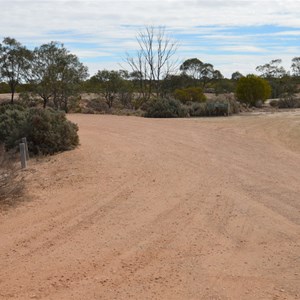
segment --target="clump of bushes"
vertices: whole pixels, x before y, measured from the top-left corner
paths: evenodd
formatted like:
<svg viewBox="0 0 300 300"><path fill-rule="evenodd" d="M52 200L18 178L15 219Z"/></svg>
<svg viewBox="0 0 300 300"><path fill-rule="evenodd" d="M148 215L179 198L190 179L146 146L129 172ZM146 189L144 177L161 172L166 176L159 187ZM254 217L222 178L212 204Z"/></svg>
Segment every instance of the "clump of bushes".
<svg viewBox="0 0 300 300"><path fill-rule="evenodd" d="M228 103L216 101L208 101L210 102L200 103L193 103L193 104L189 106L189 112L190 116L195 117L216 116L224 116L230 114L230 108L228 111Z"/></svg>
<svg viewBox="0 0 300 300"><path fill-rule="evenodd" d="M277 105L278 108L300 108L300 99L298 99L293 96L284 96L278 100Z"/></svg>
<svg viewBox="0 0 300 300"><path fill-rule="evenodd" d="M223 97L218 97L214 100L210 100L203 103L194 103L190 102L187 106L189 113L190 117L195 117L216 116L222 116L230 114L234 114L239 113L240 109L239 105L235 99L231 97L221 98ZM229 104L229 109L228 107Z"/></svg>
<svg viewBox="0 0 300 300"><path fill-rule="evenodd" d="M194 117L203 117L208 115L207 106L207 104L205 103L191 103L186 107L188 108L189 116Z"/></svg>
<svg viewBox="0 0 300 300"><path fill-rule="evenodd" d="M278 100L274 99L270 101L269 104L271 107L276 108L278 107Z"/></svg>
<svg viewBox="0 0 300 300"><path fill-rule="evenodd" d="M33 154L41 154L45 155L73 149L78 145L79 141L78 135L77 133L78 129L77 125L67 120L64 112L56 111L52 109L32 108L25 108L21 106L13 105L5 105L0 108L0 143L4 144L7 150L12 149L17 147L22 137L26 137L27 139L29 151Z"/></svg>
<svg viewBox="0 0 300 300"><path fill-rule="evenodd" d="M180 101L172 98L155 98L157 99L152 99L145 107L145 112L144 117L155 118L173 118L184 117L188 116L188 112L186 108L182 104Z"/></svg>
<svg viewBox="0 0 300 300"><path fill-rule="evenodd" d="M8 149L10 148L11 140L16 134L16 132L17 128L21 128L25 121L26 120L27 112L26 108L20 105L4 104L0 106L0 144L4 144Z"/></svg>
<svg viewBox="0 0 300 300"><path fill-rule="evenodd" d="M107 103L106 103L100 98L94 98L96 99L92 99L87 102L86 106L83 111L85 113L109 113L110 111L109 107L108 107Z"/></svg>
<svg viewBox="0 0 300 300"><path fill-rule="evenodd" d="M179 101L179 100L171 98L159 98L151 100L149 104L142 106L145 112L144 117L161 118L195 117L216 116L222 116L230 114L239 113L240 107L236 100L231 97L229 98L216 98L218 99L199 103L200 102L187 102L184 104Z"/></svg>

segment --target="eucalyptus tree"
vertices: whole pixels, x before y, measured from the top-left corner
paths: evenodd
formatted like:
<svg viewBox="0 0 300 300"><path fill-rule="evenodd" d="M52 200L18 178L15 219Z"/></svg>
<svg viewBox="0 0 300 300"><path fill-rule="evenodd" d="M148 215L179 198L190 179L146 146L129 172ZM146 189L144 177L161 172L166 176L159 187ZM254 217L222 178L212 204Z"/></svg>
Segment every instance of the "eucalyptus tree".
<svg viewBox="0 0 300 300"><path fill-rule="evenodd" d="M21 83L27 80L30 69L31 51L29 50L14 38L7 37L3 39L2 45L0 42L0 78L8 84L10 88L11 96L11 103L14 104L14 96L16 91L16 87Z"/></svg>
<svg viewBox="0 0 300 300"><path fill-rule="evenodd" d="M237 81L238 80L243 77L244 77L239 71L235 71L237 72L232 73L231 78L231 80Z"/></svg>
<svg viewBox="0 0 300 300"><path fill-rule="evenodd" d="M298 77L300 77L300 57L295 57L292 59L292 63L291 67L293 74L293 76Z"/></svg>
<svg viewBox="0 0 300 300"><path fill-rule="evenodd" d="M256 67L256 72L257 70L260 74L261 72L261 77L268 79L278 78L282 78L283 77L287 74L285 69L279 64L283 63L281 59L274 59L276 60L271 60L270 62L263 65L260 65Z"/></svg>
<svg viewBox="0 0 300 300"><path fill-rule="evenodd" d="M127 100L127 93L130 93L130 89L128 78L129 80L129 75L127 71L123 70L116 71L114 70L99 70L95 75L91 77L90 81L94 87L95 92L100 93L104 97L105 101L109 108L112 108L113 105L116 99L120 100L124 105Z"/></svg>
<svg viewBox="0 0 300 300"><path fill-rule="evenodd" d="M296 92L296 85L291 78L290 73L285 70L283 66L281 66L282 60L280 59L275 59L266 64L258 66L256 70L261 73L261 77L267 79L270 84L272 88L272 98L277 98L287 94L291 95ZM295 75L297 71L297 58L293 61L292 68Z"/></svg>
<svg viewBox="0 0 300 300"><path fill-rule="evenodd" d="M70 53L64 46L64 45L57 42L50 42L34 49L33 53L32 68L31 74L36 93L43 99L43 104L44 108L48 105L49 101L52 101L56 109L62 109L68 112L68 104L70 97L76 95L79 85L88 75L88 69L81 63L76 55Z"/></svg>
<svg viewBox="0 0 300 300"><path fill-rule="evenodd" d="M205 63L200 60L197 58L192 58L185 61L181 64L180 69L182 73L188 75L193 80L194 84L198 84L198 82L201 84L203 89L206 87L209 82L216 80L222 79L224 77L223 76L219 70L215 70L213 65L209 63Z"/></svg>

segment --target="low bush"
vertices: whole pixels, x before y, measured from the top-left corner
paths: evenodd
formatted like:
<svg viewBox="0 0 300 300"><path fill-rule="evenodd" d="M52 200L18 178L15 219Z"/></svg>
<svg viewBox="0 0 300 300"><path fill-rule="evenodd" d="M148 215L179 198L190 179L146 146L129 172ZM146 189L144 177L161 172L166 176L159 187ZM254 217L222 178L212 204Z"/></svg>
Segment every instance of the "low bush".
<svg viewBox="0 0 300 300"><path fill-rule="evenodd" d="M82 111L85 113L109 113L110 110L107 104L103 100L99 98L95 98L88 101L85 108L86 110Z"/></svg>
<svg viewBox="0 0 300 300"><path fill-rule="evenodd" d="M42 107L43 103L42 99L39 97L31 93L27 92L24 92L19 94L19 102L23 104L24 106L29 107Z"/></svg>
<svg viewBox="0 0 300 300"><path fill-rule="evenodd" d="M13 106L2 108L0 108L0 142L4 143L6 149L11 149L17 147L22 137L27 137L29 151L33 154L41 154L45 155L73 149L78 145L79 141L77 133L78 129L77 125L67 120L64 112L47 109L35 108L25 109Z"/></svg>
<svg viewBox="0 0 300 300"><path fill-rule="evenodd" d="M278 108L300 108L300 99L296 98L292 96L284 96L278 100Z"/></svg>
<svg viewBox="0 0 300 300"><path fill-rule="evenodd" d="M206 103L207 107L207 110L208 116L224 116L230 114L230 105L228 109L228 107L229 103L223 102L214 101L210 101Z"/></svg>
<svg viewBox="0 0 300 300"><path fill-rule="evenodd" d="M201 117L208 116L207 108L207 104L205 103L191 103L187 106L189 114L192 117Z"/></svg>
<svg viewBox="0 0 300 300"><path fill-rule="evenodd" d="M10 148L11 140L12 140L14 136L18 135L19 127L20 129L23 125L27 117L28 111L24 106L18 105L5 104L0 106L0 144L5 144L6 148Z"/></svg>
<svg viewBox="0 0 300 300"><path fill-rule="evenodd" d="M234 98L228 98L230 97L224 98L218 97L214 100L211 100L204 103L188 103L187 107L189 112L189 115L192 117L218 116L223 116L228 114L234 114L239 113L240 109L240 106ZM228 107L229 104L229 109Z"/></svg>
<svg viewBox="0 0 300 300"><path fill-rule="evenodd" d="M278 107L278 100L273 99L273 101L272 99L269 103L270 106L275 108Z"/></svg>
<svg viewBox="0 0 300 300"><path fill-rule="evenodd" d="M157 99L152 99L145 108L145 112L144 117L153 118L173 118L184 117L188 116L188 112L184 106L182 105L180 101L172 98L155 98Z"/></svg>

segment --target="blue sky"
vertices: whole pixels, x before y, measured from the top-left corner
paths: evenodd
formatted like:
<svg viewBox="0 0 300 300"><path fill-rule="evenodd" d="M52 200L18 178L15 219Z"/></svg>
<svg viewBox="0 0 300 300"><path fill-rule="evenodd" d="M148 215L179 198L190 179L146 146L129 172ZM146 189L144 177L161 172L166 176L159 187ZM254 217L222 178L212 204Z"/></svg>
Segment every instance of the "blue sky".
<svg viewBox="0 0 300 300"><path fill-rule="evenodd" d="M7 36L15 38L30 48L55 40L64 43L69 50L79 56L80 60L89 67L89 72L92 76L98 69L119 69L120 65L128 67L123 61L126 52L133 53L138 47L135 38L138 32L148 25L159 26L165 26L167 35L179 42L177 57L180 62L186 59L196 57L205 62L211 63L226 76L230 77L233 72L238 70L244 74L255 73L255 66L269 62L273 59L282 58L284 68L289 69L293 57L300 56L300 0L251 0L212 0L208 1L198 0L147 0L113 1L92 0L80 1L58 0L0 0L1 13L0 18L0 38Z"/></svg>

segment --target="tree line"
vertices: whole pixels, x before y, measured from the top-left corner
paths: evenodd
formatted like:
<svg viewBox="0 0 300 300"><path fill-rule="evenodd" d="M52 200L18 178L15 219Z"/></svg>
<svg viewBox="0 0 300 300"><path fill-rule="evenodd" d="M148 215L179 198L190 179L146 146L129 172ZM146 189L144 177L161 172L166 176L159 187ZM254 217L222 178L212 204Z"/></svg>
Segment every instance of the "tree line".
<svg viewBox="0 0 300 300"><path fill-rule="evenodd" d="M256 70L260 75L244 75L237 71L232 74L231 78L225 78L219 70L215 69L213 65L196 58L190 58L179 64L175 57L178 46L177 42L168 37L164 28L147 27L136 36L139 49L134 53L126 53L124 60L127 70L100 70L89 78L88 68L81 63L78 57L70 52L64 45L57 42L51 42L29 50L14 38L6 37L0 45L0 91L8 91L12 94L10 100L13 104L16 91L25 90L39 96L42 100L44 109L50 105L56 109L68 112L70 99L83 92L91 92L101 94L106 104L111 109L117 101L126 108L138 109L155 97L175 97L184 103L189 102L205 102L204 92L213 92L217 94L235 92L238 100L252 105L257 100L263 100L267 97L277 98L286 95L291 95L296 92L300 76L300 56L292 59L291 70L287 71L281 66L282 61L277 59L263 65L257 66Z"/></svg>

